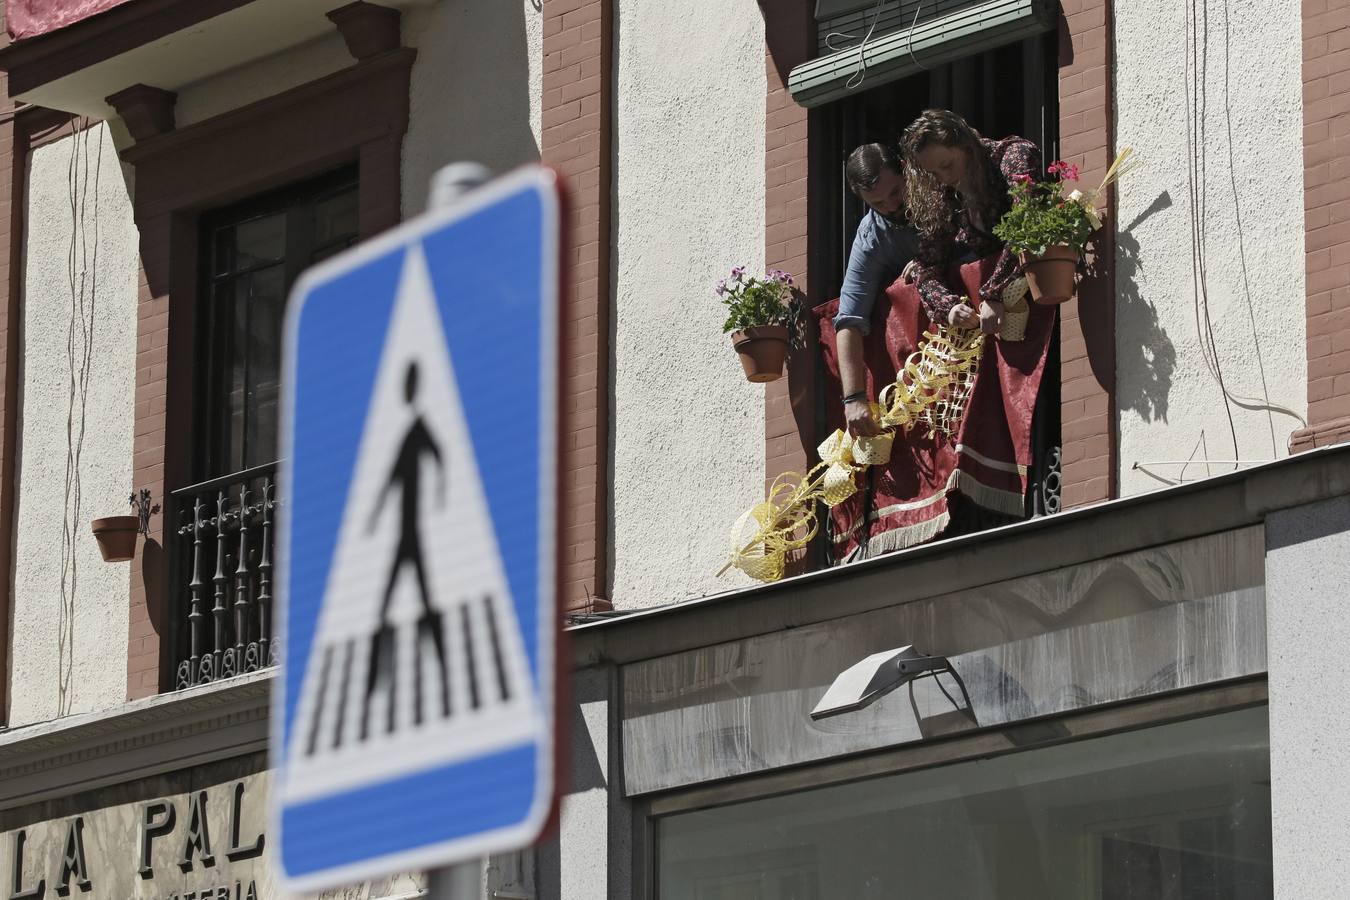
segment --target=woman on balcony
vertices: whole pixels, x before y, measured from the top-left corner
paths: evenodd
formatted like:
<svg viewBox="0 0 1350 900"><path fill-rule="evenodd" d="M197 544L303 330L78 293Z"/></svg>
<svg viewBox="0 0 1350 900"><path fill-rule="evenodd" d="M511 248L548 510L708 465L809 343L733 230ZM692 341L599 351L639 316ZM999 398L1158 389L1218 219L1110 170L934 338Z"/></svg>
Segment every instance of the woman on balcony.
<svg viewBox="0 0 1350 900"><path fill-rule="evenodd" d="M960 116L948 110L926 110L904 130L901 148L914 177L907 178L907 215L919 234L919 247L912 272L926 311L932 321L980 328L987 333L997 332L1002 323L1004 291L1020 277L1018 260L991 231L1010 206L1008 192L1012 181L1027 177L1040 179L1041 157L1036 144L1015 135L997 141L985 139ZM997 254L999 258L978 292L978 313L948 286L947 277L952 264L969 262Z"/></svg>

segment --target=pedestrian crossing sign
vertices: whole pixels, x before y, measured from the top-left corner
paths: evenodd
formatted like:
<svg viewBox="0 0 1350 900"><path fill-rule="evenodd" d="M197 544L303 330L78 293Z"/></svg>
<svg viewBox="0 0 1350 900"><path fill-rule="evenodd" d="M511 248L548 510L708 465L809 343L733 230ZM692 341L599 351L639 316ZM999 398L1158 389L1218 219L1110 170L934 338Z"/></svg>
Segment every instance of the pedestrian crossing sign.
<svg viewBox="0 0 1350 900"><path fill-rule="evenodd" d="M283 660L273 704L273 809L281 869L291 890L312 891L385 873L444 865L533 843L548 818L555 798L556 494L559 194L553 173L533 167L478 189L450 207L432 210L305 273L292 291L285 324L278 598Z"/></svg>

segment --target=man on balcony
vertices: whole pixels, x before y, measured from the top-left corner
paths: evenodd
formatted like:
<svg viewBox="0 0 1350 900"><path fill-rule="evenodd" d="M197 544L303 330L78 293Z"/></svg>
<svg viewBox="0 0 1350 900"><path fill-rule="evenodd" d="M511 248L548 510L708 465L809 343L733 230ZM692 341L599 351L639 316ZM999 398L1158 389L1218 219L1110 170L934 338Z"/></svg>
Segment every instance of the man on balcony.
<svg viewBox="0 0 1350 900"><path fill-rule="evenodd" d="M875 299L901 275L919 249L916 232L904 222L905 175L897 150L885 144L871 143L857 147L848 158L845 172L850 188L869 208L857 228L842 287L837 315L834 320L845 411L849 431L855 435L875 435L880 429L872 415L864 365L863 342L869 332Z"/></svg>

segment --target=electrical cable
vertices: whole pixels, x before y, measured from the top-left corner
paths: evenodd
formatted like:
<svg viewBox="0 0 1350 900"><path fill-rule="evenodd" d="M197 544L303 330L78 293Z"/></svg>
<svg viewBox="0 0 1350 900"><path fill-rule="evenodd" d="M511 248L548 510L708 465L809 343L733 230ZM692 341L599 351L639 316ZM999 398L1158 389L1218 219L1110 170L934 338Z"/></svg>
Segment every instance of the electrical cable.
<svg viewBox="0 0 1350 900"><path fill-rule="evenodd" d="M1250 288L1232 155L1231 110L1228 97L1229 50L1225 44L1225 110L1227 118L1230 163L1229 167L1239 236L1239 259L1243 275L1245 296L1256 352L1264 399L1241 396L1229 389L1224 374L1210 310L1206 257L1207 229L1206 219L1204 133L1207 110L1207 96L1203 81L1208 69L1208 42L1201 51L1201 33L1208 36L1208 0L1197 10L1196 0L1191 0L1186 9L1186 58L1188 90L1185 95L1187 109L1188 191L1191 209L1191 231L1195 326L1206 368L1220 389L1236 460L1241 458L1232 406L1252 411L1266 411L1271 431L1272 447L1277 455L1272 412L1290 415L1306 426L1306 419L1293 409L1271 402L1260 346ZM1225 29L1228 12L1225 2Z"/></svg>
<svg viewBox="0 0 1350 900"><path fill-rule="evenodd" d="M1204 135L1206 94L1203 89L1203 79L1207 66L1207 45L1202 56L1198 48L1200 42L1197 35L1202 23L1197 22L1195 0L1187 4L1186 39L1187 91L1185 95L1187 110L1187 156L1188 196L1190 203L1191 249L1196 334L1201 344L1201 354L1207 369L1220 388L1235 457L1241 457L1236 428L1214 336L1207 292L1205 200L1203 184L1205 180ZM1203 28L1207 34L1207 4L1203 20Z"/></svg>
<svg viewBox="0 0 1350 900"><path fill-rule="evenodd" d="M887 0L878 0L873 11L871 24L861 42L857 45L858 53L858 63L854 73L846 83L846 89L853 90L860 86L865 79L867 68L865 53L867 45L871 38L879 21L882 8ZM855 35L832 32L826 35L825 44L832 52L842 52L851 48L836 48L831 40L835 38L853 39Z"/></svg>
<svg viewBox="0 0 1350 900"><path fill-rule="evenodd" d="M71 221L71 235L67 250L67 275L70 305L67 332L67 372L66 461L61 558L61 605L58 618L58 709L61 714L69 713L73 705L74 623L79 571L76 541L78 525L82 518L82 458L87 427L87 402L93 364L93 343L95 336L99 230L98 207L105 127L100 124L98 142L92 167L93 213L88 202L91 185L90 139L92 121L86 117L81 125L77 119L71 142L67 189ZM90 228L91 217L93 223L92 242Z"/></svg>
<svg viewBox="0 0 1350 900"><path fill-rule="evenodd" d="M1229 162L1229 178L1233 196L1235 222L1237 230L1239 261L1242 274L1243 292L1246 303L1261 383L1263 402L1261 406L1266 410L1272 445L1272 455L1279 455L1273 413L1278 411L1296 418L1304 428L1308 423L1302 415L1293 410L1271 402L1251 293L1249 276L1245 251L1245 235L1236 179L1236 168L1233 151L1232 109L1230 87L1231 61L1229 8L1225 0L1224 7L1224 104ZM1242 405L1241 401L1248 398L1233 397L1234 401ZM1255 398L1251 398L1251 403L1256 403Z"/></svg>
<svg viewBox="0 0 1350 900"><path fill-rule="evenodd" d="M916 27L920 12L922 9L924 0L920 0L916 5L915 14L908 32L906 48L913 64L923 71L928 71L928 68L919 62L912 49L912 40L914 31Z"/></svg>

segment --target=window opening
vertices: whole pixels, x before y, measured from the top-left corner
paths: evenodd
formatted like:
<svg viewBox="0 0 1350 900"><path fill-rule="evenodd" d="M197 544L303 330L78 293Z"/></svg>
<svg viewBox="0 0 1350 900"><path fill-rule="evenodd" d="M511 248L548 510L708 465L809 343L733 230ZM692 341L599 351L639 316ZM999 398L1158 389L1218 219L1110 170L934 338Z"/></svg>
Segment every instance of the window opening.
<svg viewBox="0 0 1350 900"><path fill-rule="evenodd" d="M288 291L304 269L354 243L358 237L357 171L352 167L202 216L200 232L201 290L197 317L193 456L194 484L171 492L171 519L175 524L170 578L173 615L174 667L170 683L181 689L265 668L278 662L271 612L274 561L272 547L278 502L275 478L278 432L282 323Z"/></svg>
<svg viewBox="0 0 1350 900"><path fill-rule="evenodd" d="M819 212L814 224L816 240L811 272L817 301L838 297L851 245L865 206L848 188L843 166L848 155L856 146L871 142L897 143L902 129L926 108L946 108L957 112L986 137L996 139L1017 133L1039 144L1045 162L1058 158L1057 39L1049 32L931 68L910 77L887 83L812 110L811 134L823 137L812 149L822 164L814 168L828 183L813 186ZM1032 461L1024 511L1027 517L1059 511L1060 412L1059 324L1057 318L1032 424ZM1006 523L1005 518L965 503L959 522L947 534L969 532ZM823 437L823 405L816 416Z"/></svg>
<svg viewBox="0 0 1350 900"><path fill-rule="evenodd" d="M198 480L214 478L276 461L282 322L288 291L305 268L353 244L358 237L357 174L352 168L207 214L203 219L204 283L198 358L206 363L199 377L199 433L203 438L196 465Z"/></svg>

